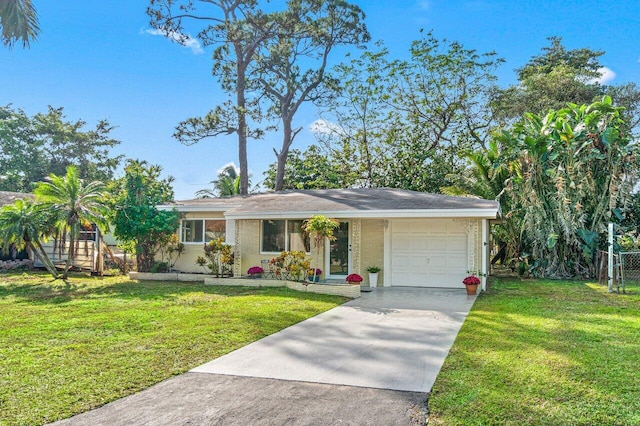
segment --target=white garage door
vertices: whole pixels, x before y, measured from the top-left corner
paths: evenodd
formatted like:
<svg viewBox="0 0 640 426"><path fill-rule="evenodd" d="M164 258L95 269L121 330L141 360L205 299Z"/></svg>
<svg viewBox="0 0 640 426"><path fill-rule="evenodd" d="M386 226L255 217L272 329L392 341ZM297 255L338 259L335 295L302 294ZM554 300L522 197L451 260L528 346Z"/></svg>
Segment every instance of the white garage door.
<svg viewBox="0 0 640 426"><path fill-rule="evenodd" d="M433 287L463 288L461 283L463 278L468 275L468 255L466 230L458 223L448 220L397 220L392 222L391 247L391 285L398 286Z"/></svg>

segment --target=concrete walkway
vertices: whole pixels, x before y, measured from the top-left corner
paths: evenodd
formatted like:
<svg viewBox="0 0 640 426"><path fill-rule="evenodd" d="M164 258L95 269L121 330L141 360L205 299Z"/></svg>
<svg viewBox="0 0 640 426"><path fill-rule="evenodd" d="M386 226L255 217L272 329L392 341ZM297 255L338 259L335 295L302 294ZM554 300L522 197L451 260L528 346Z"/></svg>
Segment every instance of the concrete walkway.
<svg viewBox="0 0 640 426"><path fill-rule="evenodd" d="M455 338L476 297L467 296L465 290L402 288L396 287L378 289L359 298L267 337L192 370L194 372L355 386L418 392L429 392Z"/></svg>

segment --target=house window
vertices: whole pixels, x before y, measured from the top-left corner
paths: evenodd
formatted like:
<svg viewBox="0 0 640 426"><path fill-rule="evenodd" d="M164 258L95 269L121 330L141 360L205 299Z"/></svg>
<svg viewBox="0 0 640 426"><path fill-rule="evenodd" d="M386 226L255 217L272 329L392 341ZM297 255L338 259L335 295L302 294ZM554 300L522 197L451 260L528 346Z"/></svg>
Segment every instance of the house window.
<svg viewBox="0 0 640 426"><path fill-rule="evenodd" d="M204 238L205 244L213 240L220 238L225 239L226 235L226 220L204 220L205 234Z"/></svg>
<svg viewBox="0 0 640 426"><path fill-rule="evenodd" d="M280 252L286 250L285 241L285 220L262 220L262 252Z"/></svg>
<svg viewBox="0 0 640 426"><path fill-rule="evenodd" d="M181 241L185 243L190 243L203 242L203 220L182 220L182 232Z"/></svg>
<svg viewBox="0 0 640 426"><path fill-rule="evenodd" d="M226 220L191 219L189 220L182 220L181 227L181 242L186 243L207 243L212 240L219 238L225 238L226 232Z"/></svg>
<svg viewBox="0 0 640 426"><path fill-rule="evenodd" d="M308 233L302 229L303 224L303 220L262 220L261 252L279 253L286 250L293 251L299 251L310 252L310 239Z"/></svg>

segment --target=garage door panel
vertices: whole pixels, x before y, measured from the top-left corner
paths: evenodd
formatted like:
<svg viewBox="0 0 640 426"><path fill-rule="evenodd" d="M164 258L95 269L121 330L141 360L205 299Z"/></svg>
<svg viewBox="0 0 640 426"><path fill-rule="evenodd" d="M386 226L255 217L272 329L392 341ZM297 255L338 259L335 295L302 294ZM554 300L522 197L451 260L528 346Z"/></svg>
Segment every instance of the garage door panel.
<svg viewBox="0 0 640 426"><path fill-rule="evenodd" d="M412 238L411 243L411 248L412 250L423 251L428 250L429 244L428 239L424 237L421 236Z"/></svg>
<svg viewBox="0 0 640 426"><path fill-rule="evenodd" d="M444 273L433 273L428 275L416 272L416 273L400 273L392 275L392 282L394 286L404 286L427 287L454 288L462 289L461 282L465 275L463 274L452 274L448 272Z"/></svg>
<svg viewBox="0 0 640 426"><path fill-rule="evenodd" d="M439 254L430 257L428 261L430 268L451 268L455 271L465 269L467 264L466 256L446 254Z"/></svg>
<svg viewBox="0 0 640 426"><path fill-rule="evenodd" d="M466 237L454 237L456 238L451 238L447 241L446 248L447 246L447 251L454 251L465 252L466 254L467 248L467 241Z"/></svg>
<svg viewBox="0 0 640 426"><path fill-rule="evenodd" d="M449 267L457 269L462 269L466 268L467 260L466 253L452 252L447 253L439 253L435 254L433 253L429 255L429 264L435 266L440 265L445 267Z"/></svg>
<svg viewBox="0 0 640 426"><path fill-rule="evenodd" d="M402 274L398 274L394 276L395 282L399 282L398 286L407 286L424 287L428 286L425 275L420 273L406 273Z"/></svg>
<svg viewBox="0 0 640 426"><path fill-rule="evenodd" d="M393 277L394 282L407 282L408 280L409 274L407 273L394 272Z"/></svg>
<svg viewBox="0 0 640 426"><path fill-rule="evenodd" d="M391 263L391 284L399 286L442 287L461 288L461 282L467 273L468 258L467 235L460 233L459 227L453 225L448 221L398 221L393 224L392 232ZM446 234L452 230L456 233Z"/></svg>
<svg viewBox="0 0 640 426"><path fill-rule="evenodd" d="M449 273L450 271L453 273L459 272L458 273L462 272L466 273L467 265L467 261L466 257L462 256L454 256L450 257L443 255L431 258L429 264L429 271L436 274Z"/></svg>
<svg viewBox="0 0 640 426"><path fill-rule="evenodd" d="M428 242L428 250L431 252L436 252L434 253L441 252L441 251L444 246L445 248L447 244L446 240L448 239L446 237L438 236L426 237L426 238Z"/></svg>
<svg viewBox="0 0 640 426"><path fill-rule="evenodd" d="M410 275L407 280L408 286L425 287L427 286L426 278L424 274L418 273L413 273L415 274L410 274Z"/></svg>
<svg viewBox="0 0 640 426"><path fill-rule="evenodd" d="M403 270L413 271L414 270L423 270L429 266L429 259L426 257L414 254L405 254L407 255L395 256L392 258L393 264L397 266Z"/></svg>

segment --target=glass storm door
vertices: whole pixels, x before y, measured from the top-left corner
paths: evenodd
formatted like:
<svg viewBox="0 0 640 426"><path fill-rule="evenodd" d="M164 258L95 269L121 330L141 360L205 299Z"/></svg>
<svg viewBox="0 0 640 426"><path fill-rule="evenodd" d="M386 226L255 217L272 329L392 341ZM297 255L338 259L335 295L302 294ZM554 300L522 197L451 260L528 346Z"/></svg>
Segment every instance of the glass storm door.
<svg viewBox="0 0 640 426"><path fill-rule="evenodd" d="M327 260L325 265L327 278L332 279L344 279L350 273L351 267L351 250L349 226L349 222L340 222L340 226L334 230L335 241L327 241L327 254L326 258Z"/></svg>

